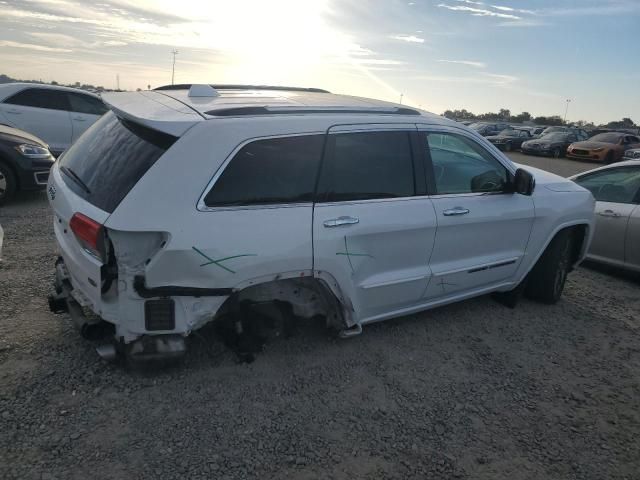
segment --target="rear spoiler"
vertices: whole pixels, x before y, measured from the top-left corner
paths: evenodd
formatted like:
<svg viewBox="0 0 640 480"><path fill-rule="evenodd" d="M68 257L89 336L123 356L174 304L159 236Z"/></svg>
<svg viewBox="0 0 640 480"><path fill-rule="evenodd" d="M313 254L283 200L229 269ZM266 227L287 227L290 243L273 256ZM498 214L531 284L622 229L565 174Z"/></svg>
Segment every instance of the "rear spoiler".
<svg viewBox="0 0 640 480"><path fill-rule="evenodd" d="M118 116L154 130L178 137L182 136L187 130L199 122L204 120L203 116L189 106L160 92L148 91L140 92L106 93L101 96L105 104Z"/></svg>

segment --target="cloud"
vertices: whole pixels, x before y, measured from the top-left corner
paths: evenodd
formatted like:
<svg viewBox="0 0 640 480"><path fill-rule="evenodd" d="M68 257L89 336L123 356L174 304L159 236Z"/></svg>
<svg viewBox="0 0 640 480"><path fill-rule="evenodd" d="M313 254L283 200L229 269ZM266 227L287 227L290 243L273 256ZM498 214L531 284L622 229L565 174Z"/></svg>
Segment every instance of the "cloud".
<svg viewBox="0 0 640 480"><path fill-rule="evenodd" d="M390 36L391 39L393 39L407 42L412 43L419 43L421 44L425 42L425 39L413 35L399 34L398 35Z"/></svg>
<svg viewBox="0 0 640 480"><path fill-rule="evenodd" d="M413 78L419 80L452 83L458 83L479 84L497 87L512 87L519 79L515 76L503 74L487 73L483 73L485 72L471 76L451 76L429 75L420 75Z"/></svg>
<svg viewBox="0 0 640 480"><path fill-rule="evenodd" d="M451 60L441 59L436 61L444 63L458 64L470 66L478 68L486 68L486 64L483 62L474 61L462 60Z"/></svg>
<svg viewBox="0 0 640 480"><path fill-rule="evenodd" d="M32 50L44 52L49 52L68 53L73 51L69 49L57 48L34 44L17 42L4 40L0 42L0 47L19 48Z"/></svg>
<svg viewBox="0 0 640 480"><path fill-rule="evenodd" d="M463 5L450 5L441 3L436 6L447 9L452 11L467 12L473 16L490 17L495 17L499 18L517 20L522 18L518 16L511 14L502 13L485 8L481 8L471 7Z"/></svg>

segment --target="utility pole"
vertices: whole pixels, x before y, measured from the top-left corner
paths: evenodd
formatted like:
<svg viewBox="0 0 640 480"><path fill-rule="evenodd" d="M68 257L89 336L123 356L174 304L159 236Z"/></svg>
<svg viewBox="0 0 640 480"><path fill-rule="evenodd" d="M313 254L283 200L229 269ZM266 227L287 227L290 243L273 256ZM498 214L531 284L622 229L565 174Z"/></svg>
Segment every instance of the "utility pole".
<svg viewBox="0 0 640 480"><path fill-rule="evenodd" d="M120 91L119 74L116 75L117 91Z"/></svg>
<svg viewBox="0 0 640 480"><path fill-rule="evenodd" d="M400 100L399 103L402 104L403 98L403 94L401 92L400 96Z"/></svg>
<svg viewBox="0 0 640 480"><path fill-rule="evenodd" d="M174 82L175 68L176 55L179 53L177 49L175 49L171 52L173 56L172 77L171 83L173 86Z"/></svg>
<svg viewBox="0 0 640 480"><path fill-rule="evenodd" d="M571 101L571 99L566 99L566 104L564 118L564 123L566 123L566 119L569 106L569 104Z"/></svg>

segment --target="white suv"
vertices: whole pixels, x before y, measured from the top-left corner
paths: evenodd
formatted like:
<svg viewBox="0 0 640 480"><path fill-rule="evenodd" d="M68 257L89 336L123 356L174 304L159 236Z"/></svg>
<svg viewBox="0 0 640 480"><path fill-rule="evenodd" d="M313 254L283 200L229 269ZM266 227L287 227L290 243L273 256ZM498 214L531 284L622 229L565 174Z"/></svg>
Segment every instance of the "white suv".
<svg viewBox="0 0 640 480"><path fill-rule="evenodd" d="M0 123L23 130L37 136L45 141L49 146L53 154L57 156L79 137L102 115L107 112L107 107L102 102L99 96L77 89L52 85L25 83L9 83L0 85Z"/></svg>
<svg viewBox="0 0 640 480"><path fill-rule="evenodd" d="M49 298L53 311L69 311L86 333L99 319L82 315L81 305L115 327L116 344L125 352L142 355L172 355L184 352L184 337L207 323L243 309L239 306L276 300L303 318L323 314L328 324L346 336L360 332L363 325L494 292L513 297L522 290L531 297L551 304L560 297L568 271L585 256L593 230L594 200L590 193L569 180L532 168L532 174L520 169L478 133L442 117L394 104L308 89L194 85L189 88L104 95L110 110L61 157L52 169L48 188L61 257L57 264L56 295ZM237 328L240 333L247 318L238 315ZM116 352L109 346L104 355Z"/></svg>

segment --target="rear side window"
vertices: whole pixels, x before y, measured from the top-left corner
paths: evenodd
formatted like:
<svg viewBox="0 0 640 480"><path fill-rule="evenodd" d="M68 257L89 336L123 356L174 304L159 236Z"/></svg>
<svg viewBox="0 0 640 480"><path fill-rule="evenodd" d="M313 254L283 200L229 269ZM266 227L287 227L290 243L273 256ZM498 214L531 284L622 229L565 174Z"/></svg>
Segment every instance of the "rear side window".
<svg viewBox="0 0 640 480"><path fill-rule="evenodd" d="M104 104L99 99L86 95L74 93L67 93L70 105L70 109L72 112L96 115L103 115L108 110Z"/></svg>
<svg viewBox="0 0 640 480"><path fill-rule="evenodd" d="M328 152L321 176L319 188L319 201L329 202L407 197L415 195L415 187L411 147L409 133L405 131L389 131L387 132L368 132L333 134L329 136Z"/></svg>
<svg viewBox="0 0 640 480"><path fill-rule="evenodd" d="M589 190L597 201L629 204L638 203L638 194L640 190L640 168L636 167L620 167L589 174L575 180L576 183Z"/></svg>
<svg viewBox="0 0 640 480"><path fill-rule="evenodd" d="M4 103L23 106L59 110L69 110L69 106L67 98L66 92L48 89L28 88L17 93L5 100Z"/></svg>
<svg viewBox="0 0 640 480"><path fill-rule="evenodd" d="M60 168L65 182L75 193L102 210L112 213L118 205L140 179L177 139L173 136L158 132L128 121L119 119L113 112L109 112L90 127L64 154L60 160Z"/></svg>
<svg viewBox="0 0 640 480"><path fill-rule="evenodd" d="M232 159L205 198L205 205L209 207L312 202L315 184L324 142L324 135L304 135L300 136L267 139L255 141L243 147Z"/></svg>

